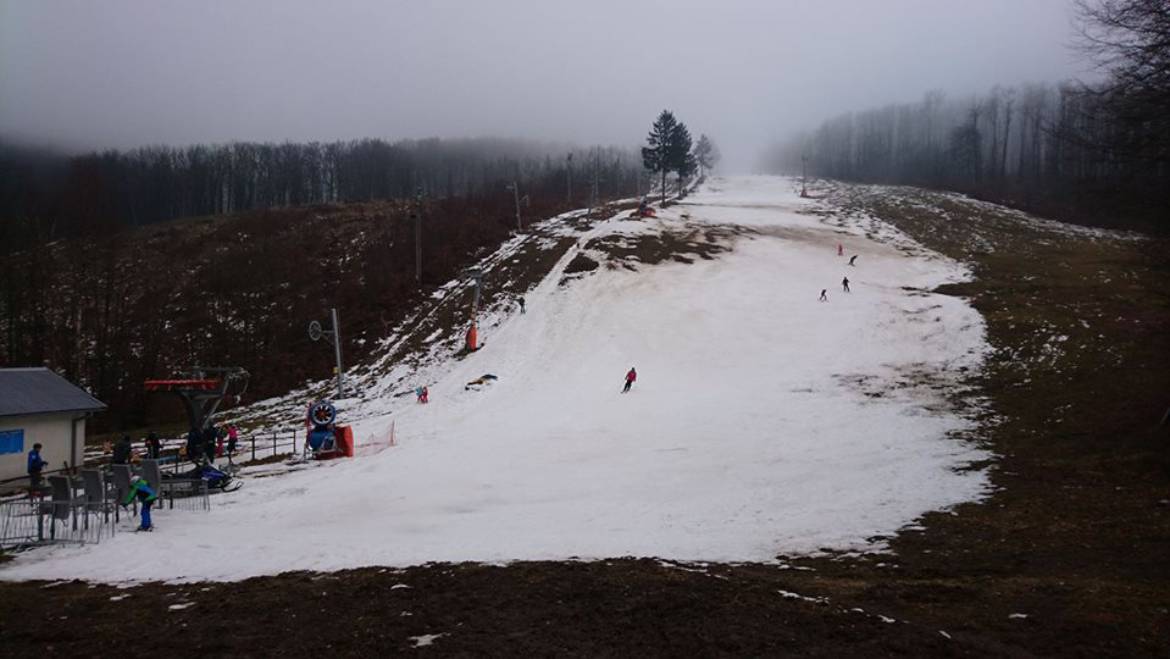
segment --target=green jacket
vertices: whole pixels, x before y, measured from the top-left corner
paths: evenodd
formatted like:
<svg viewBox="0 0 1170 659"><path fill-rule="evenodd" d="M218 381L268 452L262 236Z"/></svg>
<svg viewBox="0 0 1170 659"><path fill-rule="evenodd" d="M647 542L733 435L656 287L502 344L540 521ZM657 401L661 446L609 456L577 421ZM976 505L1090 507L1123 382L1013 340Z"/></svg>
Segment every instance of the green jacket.
<svg viewBox="0 0 1170 659"><path fill-rule="evenodd" d="M129 491L121 505L128 505L136 496L140 497L143 502L154 502L157 498L157 494L149 485L145 479L140 479L136 482L132 482Z"/></svg>

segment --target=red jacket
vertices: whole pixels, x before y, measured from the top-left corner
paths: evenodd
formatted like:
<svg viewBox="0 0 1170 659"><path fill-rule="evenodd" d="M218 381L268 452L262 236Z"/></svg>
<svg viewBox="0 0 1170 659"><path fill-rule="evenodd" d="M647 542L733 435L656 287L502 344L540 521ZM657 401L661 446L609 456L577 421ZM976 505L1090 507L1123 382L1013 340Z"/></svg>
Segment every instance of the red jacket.
<svg viewBox="0 0 1170 659"><path fill-rule="evenodd" d="M632 368L626 375L626 382L632 382L636 381L637 377L636 371Z"/></svg>

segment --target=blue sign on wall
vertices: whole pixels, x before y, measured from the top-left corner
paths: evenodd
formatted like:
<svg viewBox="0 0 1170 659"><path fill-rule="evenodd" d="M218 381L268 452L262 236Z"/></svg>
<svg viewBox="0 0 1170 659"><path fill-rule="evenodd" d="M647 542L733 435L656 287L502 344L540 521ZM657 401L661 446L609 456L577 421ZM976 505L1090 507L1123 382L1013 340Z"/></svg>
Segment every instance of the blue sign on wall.
<svg viewBox="0 0 1170 659"><path fill-rule="evenodd" d="M23 429L10 430L0 431L0 454L20 453L24 453L24 433Z"/></svg>

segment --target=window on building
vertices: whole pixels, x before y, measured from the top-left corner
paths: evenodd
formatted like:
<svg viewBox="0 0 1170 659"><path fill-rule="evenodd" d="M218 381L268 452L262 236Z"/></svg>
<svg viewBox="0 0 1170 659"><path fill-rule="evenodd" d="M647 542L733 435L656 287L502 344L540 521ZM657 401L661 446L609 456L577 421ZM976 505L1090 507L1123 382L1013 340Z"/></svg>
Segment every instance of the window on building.
<svg viewBox="0 0 1170 659"><path fill-rule="evenodd" d="M23 429L9 430L0 431L0 454L20 453L24 453L24 440Z"/></svg>

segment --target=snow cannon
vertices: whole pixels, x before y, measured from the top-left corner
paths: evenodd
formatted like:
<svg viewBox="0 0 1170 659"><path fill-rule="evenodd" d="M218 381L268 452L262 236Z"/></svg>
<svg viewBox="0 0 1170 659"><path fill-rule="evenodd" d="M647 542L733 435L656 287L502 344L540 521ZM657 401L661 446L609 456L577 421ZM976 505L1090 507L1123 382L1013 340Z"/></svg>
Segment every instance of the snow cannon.
<svg viewBox="0 0 1170 659"><path fill-rule="evenodd" d="M308 446L316 459L330 459L340 457L354 457L354 444L351 426L340 426L336 424L337 411L332 402L325 400L314 402L308 407L307 424L310 428L307 439Z"/></svg>
<svg viewBox="0 0 1170 659"><path fill-rule="evenodd" d="M478 348L478 336L476 322L473 320L466 334L466 348L468 352L475 352Z"/></svg>

